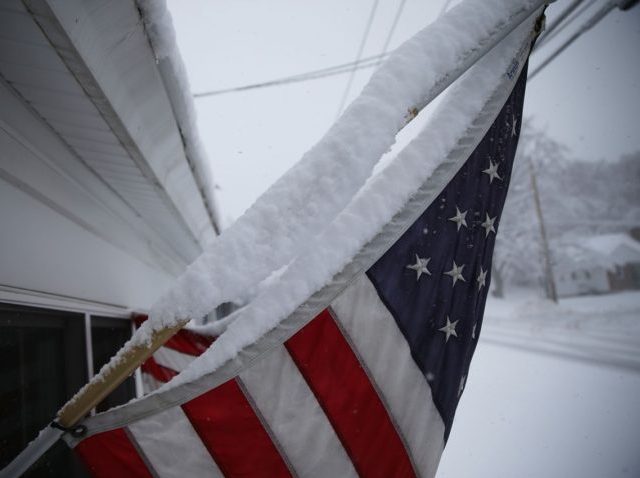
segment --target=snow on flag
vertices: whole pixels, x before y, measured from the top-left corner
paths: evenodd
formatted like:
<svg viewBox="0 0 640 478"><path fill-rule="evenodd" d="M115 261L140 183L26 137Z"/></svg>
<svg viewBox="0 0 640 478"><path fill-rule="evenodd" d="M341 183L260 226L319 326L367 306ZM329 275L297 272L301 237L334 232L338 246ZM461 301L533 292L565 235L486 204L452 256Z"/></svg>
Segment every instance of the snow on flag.
<svg viewBox="0 0 640 478"><path fill-rule="evenodd" d="M97 432L74 447L95 476L433 476L447 437L478 338L489 281L492 250L517 143L526 75L522 74L505 105L478 146L452 180L399 240L325 309L281 345L259 344L261 360L244 367L232 378L188 400L151 415L155 408L131 411L124 424L105 431L92 427ZM190 357L199 355L210 340L184 330L142 368L161 382L186 366ZM176 398L158 395L160 403L171 403ZM121 416L126 407L111 412Z"/></svg>
<svg viewBox="0 0 640 478"><path fill-rule="evenodd" d="M145 373L162 383L184 368L184 372L146 397L82 421L88 433L80 439L64 435L95 477L276 476L434 476L461 396L482 325L482 316L490 278L491 258L519 134L526 79L526 61L532 36L523 35L490 53L454 89L434 118L449 126L437 134L463 129L420 187L328 283L317 288L287 318L261 330L257 340L242 344L238 353L228 353L225 360L198 374L193 371L210 356L222 357L238 343L229 338L234 327L275 299L287 300L286 289L281 295L265 293L235 313L235 321L215 340L184 330L143 366ZM286 270L274 282L273 288L296 285L295 267ZM425 156L432 153L427 150L432 132L416 139ZM460 121L460 112L474 111L471 117ZM342 239L327 233L328 242ZM342 219L358 220L348 212ZM514 43L522 47L514 57ZM464 92L478 97L464 99Z"/></svg>
<svg viewBox="0 0 640 478"><path fill-rule="evenodd" d="M156 350L152 356L141 365L144 392L148 393L158 388L162 383L166 383L189 365L194 358L204 353L215 340L215 335L207 335L183 328ZM145 315L135 315L133 320L138 328L149 317Z"/></svg>

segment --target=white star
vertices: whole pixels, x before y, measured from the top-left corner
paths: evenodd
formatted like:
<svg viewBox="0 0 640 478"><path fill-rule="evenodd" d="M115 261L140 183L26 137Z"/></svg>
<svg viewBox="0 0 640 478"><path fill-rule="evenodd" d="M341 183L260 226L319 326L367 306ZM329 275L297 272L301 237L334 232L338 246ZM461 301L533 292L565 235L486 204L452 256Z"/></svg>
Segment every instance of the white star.
<svg viewBox="0 0 640 478"><path fill-rule="evenodd" d="M485 221L481 224L485 229L486 234L485 237L489 237L487 236L492 232L496 233L496 231L494 227L494 223L497 217L498 216L491 218L490 217L487 212Z"/></svg>
<svg viewBox="0 0 640 478"><path fill-rule="evenodd" d="M476 339L476 330L477 324L478 323L474 324L472 331L472 339Z"/></svg>
<svg viewBox="0 0 640 478"><path fill-rule="evenodd" d="M424 273L430 276L431 272L428 270L427 266L431 258L420 258L416 253L415 255L416 259L416 263L414 264L407 265L406 268L414 270L417 274L416 281L418 281L423 273Z"/></svg>
<svg viewBox="0 0 640 478"><path fill-rule="evenodd" d="M477 280L478 284L478 290L480 291L486 284L486 276L488 271L484 271L481 265L480 270L480 271L476 280Z"/></svg>
<svg viewBox="0 0 640 478"><path fill-rule="evenodd" d="M460 321L456 320L455 322L451 323L449 318L447 315L446 320L446 325L437 330L445 333L445 343L449 341L450 336L458 337L455 328L457 324Z"/></svg>
<svg viewBox="0 0 640 478"><path fill-rule="evenodd" d="M466 380L466 376L464 374L461 378L459 385L458 394L460 397L464 390Z"/></svg>
<svg viewBox="0 0 640 478"><path fill-rule="evenodd" d="M464 264L460 266L456 265L455 261L454 260L452 270L445 272L445 275L448 275L452 277L453 281L453 285L454 287L457 281L458 280L462 280L460 281L467 282L466 281L462 275L462 271L465 266Z"/></svg>
<svg viewBox="0 0 640 478"><path fill-rule="evenodd" d="M502 180L497 171L498 169L498 163L494 163L490 160L490 167L482 171L484 173L488 175L490 180L490 185L495 177L496 178L500 180Z"/></svg>
<svg viewBox="0 0 640 478"><path fill-rule="evenodd" d="M456 205L456 214L455 216L448 219L449 220L456 223L457 225L457 230L459 231L461 226L463 226L467 227L466 219L466 215L468 211L461 212Z"/></svg>
<svg viewBox="0 0 640 478"><path fill-rule="evenodd" d="M515 115L512 115L512 123L511 136L517 136L517 119Z"/></svg>

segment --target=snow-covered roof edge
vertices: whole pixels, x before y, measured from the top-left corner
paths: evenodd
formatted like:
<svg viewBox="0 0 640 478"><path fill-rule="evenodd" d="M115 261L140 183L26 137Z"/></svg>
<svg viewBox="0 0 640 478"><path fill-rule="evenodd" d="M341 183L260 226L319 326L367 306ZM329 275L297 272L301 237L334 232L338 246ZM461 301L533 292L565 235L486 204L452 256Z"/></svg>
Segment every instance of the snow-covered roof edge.
<svg viewBox="0 0 640 478"><path fill-rule="evenodd" d="M206 153L199 134L197 123L197 116L186 69L177 45L175 32L171 15L167 8L165 0L135 0L140 12L149 41L155 55L158 68L166 89L184 145L186 158L192 171L214 230L219 235L221 227L214 188L215 184L211 170L208 164Z"/></svg>
<svg viewBox="0 0 640 478"><path fill-rule="evenodd" d="M560 252L555 259L555 266L571 268L578 270L596 266L608 269L623 265L629 262L637 262L637 258L640 257L640 243L627 233L616 233L602 234L583 238L579 243L575 243L573 239L567 239L571 242L560 245Z"/></svg>
<svg viewBox="0 0 640 478"><path fill-rule="evenodd" d="M609 234L604 234L588 237L584 242L586 247L596 252L604 254L613 254L617 248L621 246L625 246L640 253L640 243L627 233L611 233Z"/></svg>

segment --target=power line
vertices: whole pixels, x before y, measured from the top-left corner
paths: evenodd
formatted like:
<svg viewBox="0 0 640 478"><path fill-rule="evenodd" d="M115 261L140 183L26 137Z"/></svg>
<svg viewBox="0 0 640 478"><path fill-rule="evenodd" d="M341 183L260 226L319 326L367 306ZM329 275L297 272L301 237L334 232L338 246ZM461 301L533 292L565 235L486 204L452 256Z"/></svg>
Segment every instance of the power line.
<svg viewBox="0 0 640 478"><path fill-rule="evenodd" d="M359 60L349 62L303 73L279 78L262 82L233 87L211 90L193 94L193 98L201 98L231 93L271 87L319 79L352 72L358 70L376 67L384 61L389 55L386 50L396 27L406 0L402 0L386 39L383 53L363 58ZM562 19L558 18L550 25L543 39L544 44L569 24L574 22L579 16L593 4L596 0L590 0L576 12L574 4L582 2L578 0L569 6L562 15L566 21L562 24ZM561 52L555 52L550 59L530 74L528 78L532 77ZM450 0L444 4L443 12L451 2ZM538 47L543 43L538 42Z"/></svg>
<svg viewBox="0 0 640 478"><path fill-rule="evenodd" d="M584 33L593 27L613 9L616 7L616 1L611 0L598 11L588 20L568 39L559 47L541 64L533 71L529 74L528 79L531 80L550 63L576 40Z"/></svg>
<svg viewBox="0 0 640 478"><path fill-rule="evenodd" d="M361 58L370 30L378 6L379 0L374 0L370 14L367 23L358 51L355 61L358 62ZM337 113L337 117L341 114L347 99L355 74L356 68L352 68L347 84L341 99Z"/></svg>
<svg viewBox="0 0 640 478"><path fill-rule="evenodd" d="M371 56L359 60L298 74L267 81L239 86L207 91L193 94L193 98L201 98L229 93L269 87L294 83L318 79L336 75L348 73L354 70L376 67L390 55L385 53Z"/></svg>
<svg viewBox="0 0 640 478"><path fill-rule="evenodd" d="M438 18L444 14L447 10L452 1L453 0L447 0L443 5L439 13L437 18Z"/></svg>
<svg viewBox="0 0 640 478"><path fill-rule="evenodd" d="M582 3L582 0L578 0L572 4L553 22L549 25L541 37L536 43L537 47L540 47L550 41L560 33L567 27L572 24L597 1L595 0L591 0L582 5L576 12L576 8Z"/></svg>
<svg viewBox="0 0 640 478"><path fill-rule="evenodd" d="M582 0L574 0L566 9L559 14L557 18L556 18L546 26L545 30L540 36L536 43L539 45L545 42L546 40L555 29L584 1Z"/></svg>
<svg viewBox="0 0 640 478"><path fill-rule="evenodd" d="M382 49L382 53L342 64L298 74L261 82L239 86L206 91L192 94L194 98L201 98L251 90L271 87L312 80L348 73L362 69L371 68L375 67L382 63L389 55L387 50L398 24L407 0L401 0L392 24L386 38ZM441 12L445 11L452 0L447 0ZM365 35L365 40L371 24L369 21ZM377 7L377 0L373 7L373 13Z"/></svg>
<svg viewBox="0 0 640 478"><path fill-rule="evenodd" d="M402 0L398 7L395 17L391 26L383 47L382 50L382 54L386 53L391 40L399 21L399 20L407 0Z"/></svg>

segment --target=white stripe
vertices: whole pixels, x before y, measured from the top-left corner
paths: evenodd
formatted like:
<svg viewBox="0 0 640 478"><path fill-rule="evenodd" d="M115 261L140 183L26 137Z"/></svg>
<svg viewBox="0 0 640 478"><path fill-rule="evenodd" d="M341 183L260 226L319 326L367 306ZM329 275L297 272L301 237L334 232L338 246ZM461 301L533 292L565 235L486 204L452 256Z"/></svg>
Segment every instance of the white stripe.
<svg viewBox="0 0 640 478"><path fill-rule="evenodd" d="M161 347L153 353L153 357L159 365L166 367L175 371L180 372L186 368L196 357L191 355L179 352L167 347Z"/></svg>
<svg viewBox="0 0 640 478"><path fill-rule="evenodd" d="M180 407L174 407L129 425L129 430L158 478L219 477L223 475L186 416Z"/></svg>
<svg viewBox="0 0 640 478"><path fill-rule="evenodd" d="M143 372L142 375L142 381L144 395L160 388L164 383L159 381L149 373Z"/></svg>
<svg viewBox="0 0 640 478"><path fill-rule="evenodd" d="M420 475L426 477L434 477L444 445L444 424L433 402L430 388L424 376L411 356L409 346L390 313L381 301L375 289L364 273L346 291L337 298L331 306L336 317L349 337L370 373L370 377L375 383L390 413L409 449L410 455Z"/></svg>
<svg viewBox="0 0 640 478"><path fill-rule="evenodd" d="M357 477L357 473L336 434L312 392L285 348L281 346L240 374L246 390L279 444L282 452L298 476L329 477Z"/></svg>

